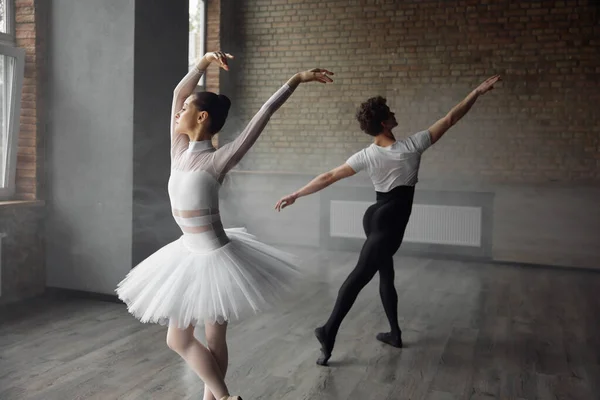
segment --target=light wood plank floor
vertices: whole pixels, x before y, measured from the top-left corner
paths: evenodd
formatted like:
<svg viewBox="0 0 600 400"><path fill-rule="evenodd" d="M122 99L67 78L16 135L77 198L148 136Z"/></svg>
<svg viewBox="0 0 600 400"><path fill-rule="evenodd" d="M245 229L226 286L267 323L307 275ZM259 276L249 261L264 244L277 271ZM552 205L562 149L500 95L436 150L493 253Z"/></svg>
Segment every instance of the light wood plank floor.
<svg viewBox="0 0 600 400"><path fill-rule="evenodd" d="M518 267L400 257L396 258L396 284L399 296L399 314L406 347L400 351L375 341L375 333L388 329L378 294L378 277L365 288L342 326L329 368L317 366L318 346L312 330L324 322L331 309L340 284L357 259L356 252L320 252L306 258L316 279L297 300L282 304L276 309L231 326L229 331L230 365L227 380L232 393L242 395L245 400L264 399L414 399L437 400L472 399L600 399L600 273ZM202 399L203 384L165 344L166 327L141 324L127 313L124 304L78 299L40 298L0 308L0 399L64 400L79 399Z"/></svg>

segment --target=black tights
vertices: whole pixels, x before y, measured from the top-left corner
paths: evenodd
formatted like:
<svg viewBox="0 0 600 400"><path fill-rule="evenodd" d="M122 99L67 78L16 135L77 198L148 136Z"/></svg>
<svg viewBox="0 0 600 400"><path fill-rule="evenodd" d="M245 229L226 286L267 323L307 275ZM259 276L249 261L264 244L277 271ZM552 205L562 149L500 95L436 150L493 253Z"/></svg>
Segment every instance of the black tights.
<svg viewBox="0 0 600 400"><path fill-rule="evenodd" d="M334 308L326 324L317 330L317 336L322 343L325 359L332 350L336 335L343 320L351 308L360 292L371 280L378 271L380 278L379 290L384 309L390 325L392 336L400 337L401 331L398 324L397 309L398 298L394 283L394 275L393 256L401 245L406 227L411 213L414 194L414 187L400 186L387 193L377 192L377 202L368 208L363 218L363 227L367 238L363 246L356 266L341 286Z"/></svg>

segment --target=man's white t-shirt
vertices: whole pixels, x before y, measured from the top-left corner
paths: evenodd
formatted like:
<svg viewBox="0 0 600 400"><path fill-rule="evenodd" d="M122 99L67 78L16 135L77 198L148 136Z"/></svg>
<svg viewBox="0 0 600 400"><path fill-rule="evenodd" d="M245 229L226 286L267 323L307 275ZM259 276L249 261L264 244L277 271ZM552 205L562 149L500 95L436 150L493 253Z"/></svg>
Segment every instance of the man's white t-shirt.
<svg viewBox="0 0 600 400"><path fill-rule="evenodd" d="M368 147L359 151L350 157L346 162L353 170L357 173L363 170L367 171L374 185L376 191L386 193L398 186L414 186L418 180L418 172L422 153L431 146L431 137L429 131L425 130L398 141L387 147L382 147L372 144Z"/></svg>

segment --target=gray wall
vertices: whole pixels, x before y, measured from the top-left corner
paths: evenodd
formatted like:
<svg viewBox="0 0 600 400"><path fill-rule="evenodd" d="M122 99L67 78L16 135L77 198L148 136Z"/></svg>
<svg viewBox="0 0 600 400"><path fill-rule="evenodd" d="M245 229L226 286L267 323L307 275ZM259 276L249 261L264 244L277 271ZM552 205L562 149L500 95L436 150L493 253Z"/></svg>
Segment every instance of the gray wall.
<svg viewBox="0 0 600 400"><path fill-rule="evenodd" d="M528 263L587 268L600 270L600 212L598 212L600 200L600 187L578 185L548 184L546 185L505 185L497 187L495 201L493 254L495 260L523 263Z"/></svg>
<svg viewBox="0 0 600 400"><path fill-rule="evenodd" d="M50 7L49 32L49 78L47 148L48 188L47 251L47 286L103 293L113 293L115 286L131 267L133 114L134 86L134 0L52 0Z"/></svg>
<svg viewBox="0 0 600 400"><path fill-rule="evenodd" d="M138 263L162 246L178 237L181 233L174 221L171 212L167 189L167 185L170 172L170 136L169 132L170 112L173 90L179 81L187 72L189 19L188 2L183 1L137 0L135 11L134 119L133 130L134 145L133 186L133 266Z"/></svg>
<svg viewBox="0 0 600 400"><path fill-rule="evenodd" d="M478 184L466 185L435 183L424 180L417 185L417 198L419 192L454 191L465 193L466 198L475 197L474 194L485 193L493 195L491 237L491 261L583 268L600 270L600 215L597 211L600 197L600 187L557 184L520 185ZM263 240L275 244L317 247L327 240L320 237L320 220L321 206L319 193L300 199L294 205L279 214L272 209L279 198L305 185L315 175L233 172L226 179L222 194L221 208L226 226L244 226ZM370 185L364 173L335 184L359 186ZM458 247L455 253L458 259L463 257ZM449 249L445 249L439 256L447 256ZM407 250L410 246L402 246L400 253Z"/></svg>
<svg viewBox="0 0 600 400"><path fill-rule="evenodd" d="M240 84L243 84L244 67L244 53L243 53L245 38L242 31L236 28L241 24L240 18L241 16L237 9L241 5L233 0L221 0L220 6L219 23L220 24L219 37L220 49L233 55L235 58L229 65L229 72L219 68L219 93L228 96L232 101L227 120L223 128L217 136L220 147L221 146L228 143L236 138L245 127L248 122L247 118L240 118L241 113L239 101L234 101L239 95ZM243 165L243 159L239 165Z"/></svg>
<svg viewBox="0 0 600 400"><path fill-rule="evenodd" d="M39 295L44 292L46 282L43 250L44 246L43 229L45 210L41 202L40 202L32 204L8 207L0 207L0 238L3 234L7 235L0 239L0 304L8 303Z"/></svg>
<svg viewBox="0 0 600 400"><path fill-rule="evenodd" d="M173 89L187 71L188 37L188 2L170 2L155 0L105 0L101 2L89 0L53 0L50 9L49 130L48 134L49 208L47 227L47 285L53 287L112 294L117 284L137 263L180 234L171 216L167 190L169 171L169 121Z"/></svg>

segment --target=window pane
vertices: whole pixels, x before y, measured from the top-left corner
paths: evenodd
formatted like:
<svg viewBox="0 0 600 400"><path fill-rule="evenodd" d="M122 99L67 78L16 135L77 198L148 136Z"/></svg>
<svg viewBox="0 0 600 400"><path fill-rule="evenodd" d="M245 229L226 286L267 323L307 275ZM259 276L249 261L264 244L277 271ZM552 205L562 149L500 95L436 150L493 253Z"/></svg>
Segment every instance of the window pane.
<svg viewBox="0 0 600 400"><path fill-rule="evenodd" d="M10 102L13 83L13 75L15 71L15 58L8 56L0 55L0 152L1 156L0 171L0 188L5 187L7 183L8 164L9 160L8 154L9 144L9 134ZM11 140L16 141L16 136Z"/></svg>
<svg viewBox="0 0 600 400"><path fill-rule="evenodd" d="M196 54L195 32L197 29L196 22L197 4L197 0L190 0L189 5L189 37L188 62L188 66L191 67L194 62Z"/></svg>
<svg viewBox="0 0 600 400"><path fill-rule="evenodd" d="M0 32L4 33L8 33L7 31L7 27L6 16L7 18L6 1L8 0L0 0Z"/></svg>
<svg viewBox="0 0 600 400"><path fill-rule="evenodd" d="M22 84L23 80L25 50L8 45L0 44L0 179L0 197L5 198L9 198L14 195L17 157L17 151Z"/></svg>
<svg viewBox="0 0 600 400"><path fill-rule="evenodd" d="M205 8L204 0L189 0L189 40L188 63L188 67L191 69L195 64L196 59L204 54L205 51L204 46L204 6ZM199 85L203 85L204 81L204 76L199 84Z"/></svg>
<svg viewBox="0 0 600 400"><path fill-rule="evenodd" d="M5 173L7 169L7 147L8 139L7 135L8 133L6 128L5 130L5 121L6 119L4 110L5 98L5 56L0 56L0 154L1 154L0 158L1 162L0 167L0 177L2 178L0 181L0 187L3 187L6 181Z"/></svg>

